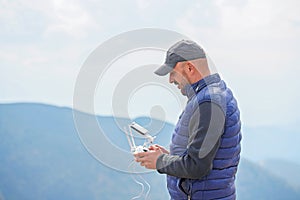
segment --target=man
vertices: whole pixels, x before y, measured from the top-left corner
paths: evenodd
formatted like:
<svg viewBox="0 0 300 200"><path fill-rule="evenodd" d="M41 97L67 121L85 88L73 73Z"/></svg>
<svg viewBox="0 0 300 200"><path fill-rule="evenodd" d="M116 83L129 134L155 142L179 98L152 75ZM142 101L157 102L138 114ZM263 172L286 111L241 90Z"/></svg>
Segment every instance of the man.
<svg viewBox="0 0 300 200"><path fill-rule="evenodd" d="M154 145L149 148L150 151L135 154L135 160L148 169L156 169L160 173L167 174L167 185L171 198L176 200L191 199L218 199L229 200L236 198L235 189L235 176L239 162L240 155L241 127L239 110L235 99L231 91L217 73L212 74L209 68L206 55L203 49L195 42L188 40L181 40L168 49L165 62L160 68L155 71L156 74L162 76L169 74L169 82L175 84L188 99L185 109L181 115L174 130L170 147L170 152L159 145Z"/></svg>

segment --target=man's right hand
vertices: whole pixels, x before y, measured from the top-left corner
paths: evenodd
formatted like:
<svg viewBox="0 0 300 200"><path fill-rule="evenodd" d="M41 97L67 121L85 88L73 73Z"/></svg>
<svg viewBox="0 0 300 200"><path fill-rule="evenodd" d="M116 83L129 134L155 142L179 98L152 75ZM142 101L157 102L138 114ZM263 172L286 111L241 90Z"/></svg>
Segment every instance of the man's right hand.
<svg viewBox="0 0 300 200"><path fill-rule="evenodd" d="M162 146L161 146L157 144L153 144L155 145L151 145L149 148L149 150L154 150L159 149L165 154L169 154L169 151Z"/></svg>

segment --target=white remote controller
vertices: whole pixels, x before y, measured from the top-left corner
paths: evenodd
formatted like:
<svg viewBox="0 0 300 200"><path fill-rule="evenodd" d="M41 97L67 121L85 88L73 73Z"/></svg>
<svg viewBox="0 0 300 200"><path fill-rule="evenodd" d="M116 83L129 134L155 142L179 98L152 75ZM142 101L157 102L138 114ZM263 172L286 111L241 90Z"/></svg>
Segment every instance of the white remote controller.
<svg viewBox="0 0 300 200"><path fill-rule="evenodd" d="M136 146L134 150L133 148L133 154L143 152L147 152L148 150L149 149L141 145L138 146Z"/></svg>
<svg viewBox="0 0 300 200"><path fill-rule="evenodd" d="M124 127L129 144L131 148L131 151L134 155L135 153L146 152L150 150L146 147L149 143L152 143L155 137L153 137L149 134L148 130L141 126L135 122L132 122L129 126L129 135L126 128ZM143 136L144 137L149 141L145 142L143 146L141 145L136 146L134 140L131 130L132 129Z"/></svg>

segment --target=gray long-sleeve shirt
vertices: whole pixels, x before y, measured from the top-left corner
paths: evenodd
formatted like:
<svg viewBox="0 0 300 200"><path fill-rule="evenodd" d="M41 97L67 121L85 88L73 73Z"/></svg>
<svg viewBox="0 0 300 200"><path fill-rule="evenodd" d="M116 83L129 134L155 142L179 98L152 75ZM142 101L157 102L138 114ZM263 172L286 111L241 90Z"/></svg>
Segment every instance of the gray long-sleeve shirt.
<svg viewBox="0 0 300 200"><path fill-rule="evenodd" d="M200 179L204 176L207 175L212 168L212 164L217 151L220 145L220 138L224 131L225 117L224 113L220 107L216 104L211 102L204 102L199 105L199 112L195 112L192 116L189 125L189 139L186 154L182 156L163 154L159 156L157 160L156 167L158 172L182 178L196 179Z"/></svg>

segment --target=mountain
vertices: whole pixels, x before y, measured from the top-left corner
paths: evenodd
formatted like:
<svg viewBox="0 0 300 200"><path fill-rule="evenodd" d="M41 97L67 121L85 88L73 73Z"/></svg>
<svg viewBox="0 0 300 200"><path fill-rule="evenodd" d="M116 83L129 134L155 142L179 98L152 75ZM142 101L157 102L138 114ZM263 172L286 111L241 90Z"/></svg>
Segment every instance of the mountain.
<svg viewBox="0 0 300 200"><path fill-rule="evenodd" d="M300 192L292 187L283 179L273 175L269 170L258 165L243 158L240 163L239 168L237 175L237 199L247 200L260 199L284 200L295 200L300 199Z"/></svg>
<svg viewBox="0 0 300 200"><path fill-rule="evenodd" d="M141 185L135 182L135 179L140 180L138 176L127 173L121 172L104 165L94 158L86 149L79 138L73 119L72 109L66 108L62 108L40 104L10 104L8 105L0 105L0 161L1 165L0 170L0 190L4 199L75 199L130 199L138 195L141 191ZM151 186L150 195L151 199L168 199L165 181L165 177L154 172L143 175ZM114 127L115 118L110 117L99 117L100 120L105 121L103 128L115 132L119 136L117 145L126 144L124 148L129 150L126 138L117 127ZM110 156L112 160L118 155L111 155L107 151L102 153ZM86 120L90 121L94 116L84 115ZM147 191L147 186L144 182L145 188L144 195ZM145 119L136 121L148 121ZM100 146L104 144L99 141Z"/></svg>
<svg viewBox="0 0 300 200"><path fill-rule="evenodd" d="M247 158L259 162L263 160L270 160L283 159L287 161L294 162L300 165L299 143L300 139L300 131L299 126L289 125L282 126L278 125L279 126L270 126L248 127L243 127L242 133L243 135L242 145L243 145L242 155Z"/></svg>
<svg viewBox="0 0 300 200"><path fill-rule="evenodd" d="M164 175L153 172L144 173L140 176L126 172L123 167L123 155L130 155L126 138L121 128L115 123L129 123L129 119L116 118L108 116L97 116L101 129L105 134L105 140L93 140L94 135L90 140L84 140L90 136L89 131L80 133L80 124L74 123L72 109L41 104L0 104L0 200L7 199L85 199L131 199L140 195L140 199L144 199L149 192L148 199L169 199ZM242 158L237 177L237 183L238 199L300 199L299 192L292 187L283 179L276 176L262 166ZM142 117L134 120L150 129L152 133L157 131L157 125L163 125L159 134L157 134L156 142L165 145L169 144L173 125ZM96 117L79 112L79 117L87 127L91 128L91 123ZM115 149L119 149L119 153L103 149L98 155L96 151L104 147ZM138 169L140 167L126 165L128 170ZM137 143L143 142L140 138ZM150 187L146 184L145 180L149 183ZM129 157L128 163L132 162ZM84 144L84 141L91 144ZM107 145L108 142L114 145Z"/></svg>
<svg viewBox="0 0 300 200"><path fill-rule="evenodd" d="M287 182L290 186L296 190L300 191L300 174L299 172L300 166L298 163L285 160L281 159L271 159L267 160L264 160L259 162L258 165L267 170L272 174L287 181Z"/></svg>

